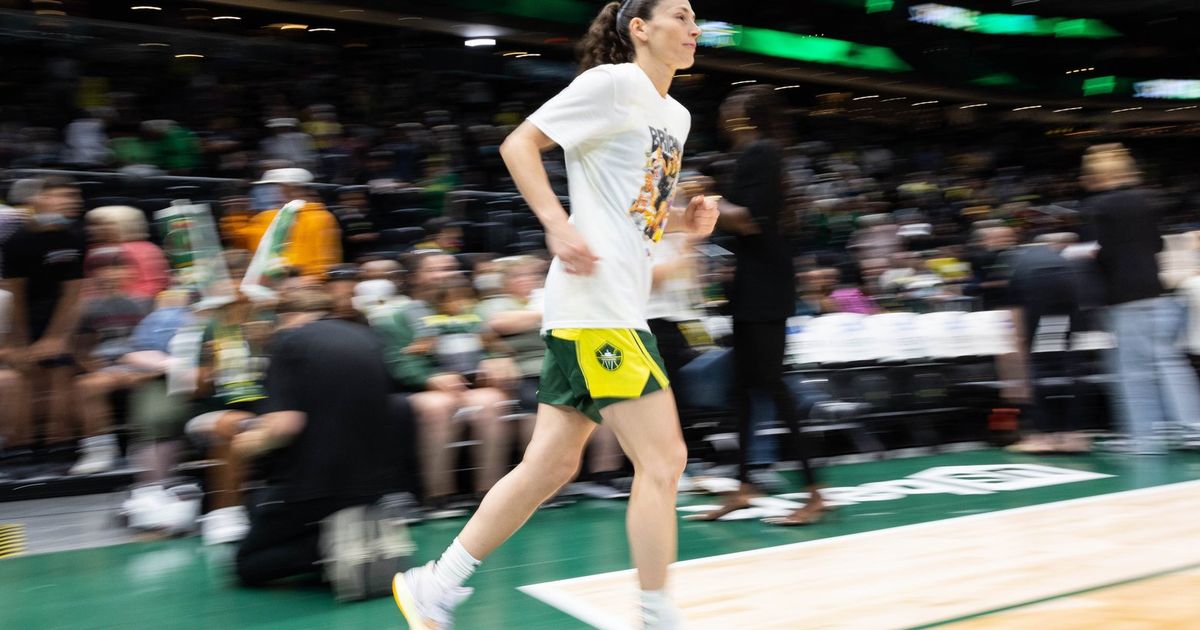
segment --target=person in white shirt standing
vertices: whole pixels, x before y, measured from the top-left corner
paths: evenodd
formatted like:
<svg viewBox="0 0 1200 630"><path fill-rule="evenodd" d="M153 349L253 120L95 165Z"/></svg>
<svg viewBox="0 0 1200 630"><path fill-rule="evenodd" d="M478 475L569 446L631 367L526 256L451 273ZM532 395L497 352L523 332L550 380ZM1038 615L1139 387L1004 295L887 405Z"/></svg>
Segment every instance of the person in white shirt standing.
<svg viewBox="0 0 1200 630"><path fill-rule="evenodd" d="M677 556L675 493L687 458L674 399L645 316L652 283L652 249L666 231L690 120L688 111L667 94L676 70L692 67L700 31L688 0L628 0L606 4L581 42L583 72L564 90L545 104L505 140L500 153L522 195L543 225L554 258L546 283L542 332L548 346L538 393L539 406L534 435L521 464L493 487L467 525L439 560L394 577L393 594L412 628L439 628L451 625L455 609L472 591L462 586L482 560L519 529L539 505L573 477L588 439L600 421L615 431L635 470L628 520L629 541L640 584L643 623L646 628L678 628L681 617L665 596L668 566ZM710 234L718 217L715 200L696 195L671 226L698 235ZM571 213L569 219L550 185L540 154L559 145L566 155Z"/></svg>

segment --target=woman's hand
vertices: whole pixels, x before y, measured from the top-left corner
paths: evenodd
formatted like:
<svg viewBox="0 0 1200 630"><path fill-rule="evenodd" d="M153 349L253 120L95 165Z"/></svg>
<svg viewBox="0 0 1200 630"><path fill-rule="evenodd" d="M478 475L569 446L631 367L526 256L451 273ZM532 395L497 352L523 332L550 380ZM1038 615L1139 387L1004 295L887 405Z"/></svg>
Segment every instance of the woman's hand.
<svg viewBox="0 0 1200 630"><path fill-rule="evenodd" d="M717 204L719 197L697 195L691 198L684 215L685 230L692 235L698 237L705 237L712 233L720 215Z"/></svg>
<svg viewBox="0 0 1200 630"><path fill-rule="evenodd" d="M567 273L588 276L593 272L595 263L600 259L590 249L586 241L573 225L564 221L557 227L547 233L547 244L552 254L561 260Z"/></svg>

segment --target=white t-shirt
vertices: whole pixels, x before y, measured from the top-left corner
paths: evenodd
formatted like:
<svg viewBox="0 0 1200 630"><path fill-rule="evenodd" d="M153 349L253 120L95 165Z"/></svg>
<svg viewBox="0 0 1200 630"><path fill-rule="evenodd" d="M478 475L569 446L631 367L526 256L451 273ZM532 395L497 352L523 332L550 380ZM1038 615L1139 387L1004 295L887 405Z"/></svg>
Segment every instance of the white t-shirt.
<svg viewBox="0 0 1200 630"><path fill-rule="evenodd" d="M652 290L647 309L647 317L651 319L661 319L678 322L701 319L694 306L699 302L699 287L696 281L695 270L689 267L662 279L657 287ZM692 255L688 234L677 232L665 235L653 253L653 261L655 265L668 264Z"/></svg>
<svg viewBox="0 0 1200 630"><path fill-rule="evenodd" d="M553 261L546 281L543 331L558 328L630 328L647 330L646 309L651 287L652 247L662 236L682 162L682 152L691 121L688 111L671 97L661 97L648 77L636 64L602 65L585 72L528 118L531 122L564 149L567 167L572 223L599 259L591 276L568 275L559 259Z"/></svg>

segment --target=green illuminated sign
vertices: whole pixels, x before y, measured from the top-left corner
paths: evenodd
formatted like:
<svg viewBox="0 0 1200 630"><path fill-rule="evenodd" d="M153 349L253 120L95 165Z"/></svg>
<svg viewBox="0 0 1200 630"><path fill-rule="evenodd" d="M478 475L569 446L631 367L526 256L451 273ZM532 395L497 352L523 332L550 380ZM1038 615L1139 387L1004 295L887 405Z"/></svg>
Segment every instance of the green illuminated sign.
<svg viewBox="0 0 1200 630"><path fill-rule="evenodd" d="M1103 76L1086 79L1083 82L1083 95L1088 96L1107 94L1111 94L1115 91L1116 85L1116 76Z"/></svg>
<svg viewBox="0 0 1200 630"><path fill-rule="evenodd" d="M1064 38L1084 38L1099 39L1117 37L1121 34L1099 20L1084 18L1061 18L1019 14L985 13L965 8L931 3L910 6L910 21L955 30L963 30L994 35L1049 36Z"/></svg>
<svg viewBox="0 0 1200 630"><path fill-rule="evenodd" d="M801 35L768 29L746 27L720 22L701 22L700 26L707 34L703 35L700 43L707 46L724 47L745 52L780 58L814 63L840 65L849 67L892 72L907 71L913 69L888 48L867 45L836 39Z"/></svg>
<svg viewBox="0 0 1200 630"><path fill-rule="evenodd" d="M866 0L866 12L869 13L885 12L893 10L894 5L894 0Z"/></svg>

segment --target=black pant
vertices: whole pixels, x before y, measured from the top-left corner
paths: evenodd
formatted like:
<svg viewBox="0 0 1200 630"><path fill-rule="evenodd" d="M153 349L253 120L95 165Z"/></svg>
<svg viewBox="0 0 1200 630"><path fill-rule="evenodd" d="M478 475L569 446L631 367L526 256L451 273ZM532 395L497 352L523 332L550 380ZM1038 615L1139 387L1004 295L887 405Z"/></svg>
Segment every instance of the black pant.
<svg viewBox="0 0 1200 630"><path fill-rule="evenodd" d="M792 439L794 451L800 460L806 485L813 486L818 482L809 461L807 443L800 432L793 397L783 378L783 365L786 336L786 321L758 322L746 322L735 319L733 325L735 374L736 380L740 454L739 477L742 482L748 481L748 458L750 442L754 439L751 400L751 393L756 390L763 391L772 398L779 418L787 428Z"/></svg>
<svg viewBox="0 0 1200 630"><path fill-rule="evenodd" d="M315 573L321 556L319 540L321 520L343 508L372 502L365 499L322 499L294 502L288 502L277 499L280 495L277 489L267 488L252 498L248 507L250 530L239 546L236 555L236 573L244 586L262 586L276 580Z"/></svg>
<svg viewBox="0 0 1200 630"><path fill-rule="evenodd" d="M1043 433L1071 432L1078 431L1082 425L1084 391L1079 379L1079 358L1069 351L1030 353L1030 378L1033 385L1033 423L1037 431Z"/></svg>
<svg viewBox="0 0 1200 630"><path fill-rule="evenodd" d="M678 323L662 319L652 319L648 321L650 332L654 335L657 348L662 359L675 396L678 407L686 407L688 399L684 386L684 380L679 377L680 370L700 354L692 347L680 329Z"/></svg>

